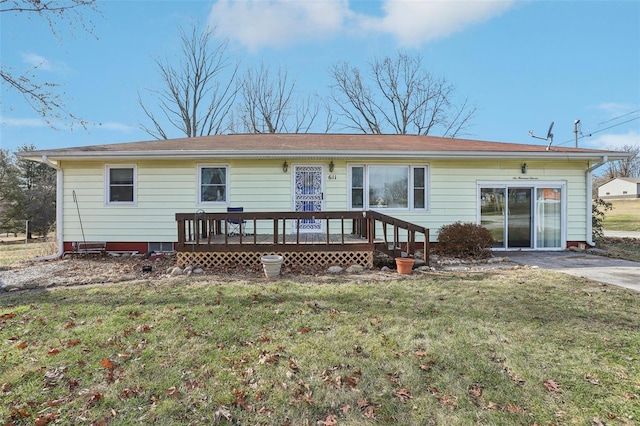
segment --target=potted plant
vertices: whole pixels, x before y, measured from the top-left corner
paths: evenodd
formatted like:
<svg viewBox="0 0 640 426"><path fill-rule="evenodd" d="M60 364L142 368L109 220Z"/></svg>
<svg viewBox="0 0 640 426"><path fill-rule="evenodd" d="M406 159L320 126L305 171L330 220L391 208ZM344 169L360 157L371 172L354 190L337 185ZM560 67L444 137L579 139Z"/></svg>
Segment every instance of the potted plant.
<svg viewBox="0 0 640 426"><path fill-rule="evenodd" d="M261 259L262 264L265 275L268 278L272 278L278 276L280 272L283 261L283 256L277 255L264 255Z"/></svg>

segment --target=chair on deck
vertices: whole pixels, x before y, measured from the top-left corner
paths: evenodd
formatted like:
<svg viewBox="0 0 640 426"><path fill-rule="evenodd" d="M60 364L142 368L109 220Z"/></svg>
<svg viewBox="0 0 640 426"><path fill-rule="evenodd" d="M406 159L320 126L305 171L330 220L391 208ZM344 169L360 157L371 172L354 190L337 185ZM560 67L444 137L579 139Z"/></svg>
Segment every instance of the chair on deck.
<svg viewBox="0 0 640 426"><path fill-rule="evenodd" d="M231 236L240 234L245 235L245 227L246 221L239 219L230 218L227 219L228 227L228 235ZM227 207L227 212L230 213L239 212L243 212L243 207Z"/></svg>

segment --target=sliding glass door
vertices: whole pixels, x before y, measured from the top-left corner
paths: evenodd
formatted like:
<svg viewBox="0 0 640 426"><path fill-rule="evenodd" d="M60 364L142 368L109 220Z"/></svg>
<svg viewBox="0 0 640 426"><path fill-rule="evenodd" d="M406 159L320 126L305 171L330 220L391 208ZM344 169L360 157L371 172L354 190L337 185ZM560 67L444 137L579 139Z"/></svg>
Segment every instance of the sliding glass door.
<svg viewBox="0 0 640 426"><path fill-rule="evenodd" d="M558 249L563 247L562 229L563 215L563 184L553 185L532 185L488 184L479 186L479 223L490 231L494 239L494 248L515 249L534 249L539 248Z"/></svg>

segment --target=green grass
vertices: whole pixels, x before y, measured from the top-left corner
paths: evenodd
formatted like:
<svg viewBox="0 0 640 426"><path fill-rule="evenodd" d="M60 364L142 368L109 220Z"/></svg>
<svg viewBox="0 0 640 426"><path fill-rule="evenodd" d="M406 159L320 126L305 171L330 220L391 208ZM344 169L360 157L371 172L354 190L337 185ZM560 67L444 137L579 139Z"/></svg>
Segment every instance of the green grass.
<svg viewBox="0 0 640 426"><path fill-rule="evenodd" d="M629 231L640 231L640 199L634 199L632 200L612 200L613 210L607 211L603 222L604 230Z"/></svg>
<svg viewBox="0 0 640 426"><path fill-rule="evenodd" d="M64 289L0 295L0 417L8 424L99 424L169 424L362 425L385 424L501 425L594 424L596 420L616 425L637 424L640 418L640 299L637 293L547 271L521 269L508 271L468 273L434 273L400 280L347 283L337 277L333 283L282 281L271 283L160 280L84 289Z"/></svg>

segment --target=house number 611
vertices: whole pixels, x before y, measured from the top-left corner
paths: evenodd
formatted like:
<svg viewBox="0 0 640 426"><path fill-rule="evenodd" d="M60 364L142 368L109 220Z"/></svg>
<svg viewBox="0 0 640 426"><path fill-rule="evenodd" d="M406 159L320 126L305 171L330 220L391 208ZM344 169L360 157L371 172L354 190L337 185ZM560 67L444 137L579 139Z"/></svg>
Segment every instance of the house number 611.
<svg viewBox="0 0 640 426"><path fill-rule="evenodd" d="M331 180L336 180L337 178L338 177L334 174L332 174L328 176L328 179Z"/></svg>

